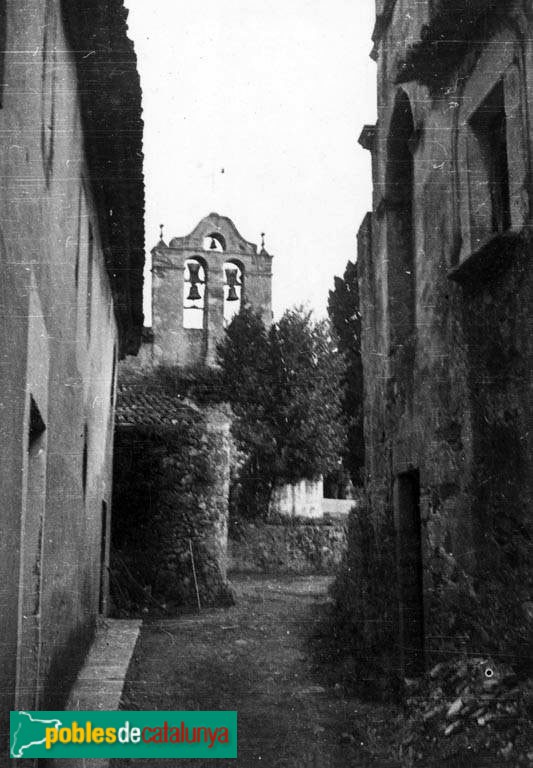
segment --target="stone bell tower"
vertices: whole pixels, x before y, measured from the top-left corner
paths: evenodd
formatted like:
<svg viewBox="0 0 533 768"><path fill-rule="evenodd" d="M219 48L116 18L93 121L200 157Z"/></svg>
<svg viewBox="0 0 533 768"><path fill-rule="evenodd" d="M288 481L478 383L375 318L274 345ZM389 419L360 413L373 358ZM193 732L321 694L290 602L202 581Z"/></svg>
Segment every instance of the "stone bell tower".
<svg viewBox="0 0 533 768"><path fill-rule="evenodd" d="M264 241L259 252L256 245L245 240L229 218L212 213L200 221L189 236L172 238L168 246L162 238L152 251L152 298L153 362L157 364L187 366L204 364L214 365L216 357L216 346L223 336L225 327L244 304L260 312L265 325L272 323L272 256L264 249Z"/></svg>

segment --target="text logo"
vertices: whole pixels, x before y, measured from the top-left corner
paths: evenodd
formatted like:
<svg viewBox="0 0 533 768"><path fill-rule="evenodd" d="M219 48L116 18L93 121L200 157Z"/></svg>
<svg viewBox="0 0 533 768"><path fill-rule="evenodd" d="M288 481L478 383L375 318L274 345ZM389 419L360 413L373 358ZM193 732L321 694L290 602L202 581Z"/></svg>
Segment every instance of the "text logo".
<svg viewBox="0 0 533 768"><path fill-rule="evenodd" d="M109 758L118 757L161 758L221 758L232 759L237 757L237 713L233 711L82 711L45 711L39 712L15 711L11 713L10 732L10 756L15 759L42 758Z"/></svg>

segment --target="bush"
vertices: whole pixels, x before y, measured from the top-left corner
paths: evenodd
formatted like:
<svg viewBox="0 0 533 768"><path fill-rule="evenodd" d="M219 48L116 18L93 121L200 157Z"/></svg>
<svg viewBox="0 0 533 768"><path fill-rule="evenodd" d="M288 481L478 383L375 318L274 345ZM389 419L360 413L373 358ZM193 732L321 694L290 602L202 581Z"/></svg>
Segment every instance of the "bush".
<svg viewBox="0 0 533 768"><path fill-rule="evenodd" d="M348 549L332 589L333 604L327 630L334 639L334 652L345 660L346 673L359 692L364 691L371 696L398 696L403 690L399 660L399 625L397 607L395 536L392 519L372 520L366 509L350 513L348 529ZM494 569L478 570L475 576L460 568L453 556L440 547L430 558L426 578L425 606L427 611L425 623L431 634L426 637L426 659L429 666L443 660L489 656L500 663L511 665L521 680L532 674L533 623L527 612L527 577L500 557L496 579Z"/></svg>
<svg viewBox="0 0 533 768"><path fill-rule="evenodd" d="M330 620L333 639L338 653L347 659L347 673L358 692L374 696L378 693L383 697L395 696L399 689L400 676L396 661L398 655L396 582L395 569L394 532L391 521L384 520L374 526L367 509L351 511L348 522L348 548L331 591L333 602Z"/></svg>
<svg viewBox="0 0 533 768"><path fill-rule="evenodd" d="M428 649L430 663L456 655L476 656L480 654L487 654L504 663L511 664L520 677L524 678L533 672L533 659L530 651L533 646L533 627L523 608L526 594L523 590L527 583L527 575L500 560L496 569L492 558L487 560L492 566L479 566L475 577L459 566L453 556L440 548L432 558L428 581L429 589L426 598L428 609L427 625L431 627L432 635Z"/></svg>

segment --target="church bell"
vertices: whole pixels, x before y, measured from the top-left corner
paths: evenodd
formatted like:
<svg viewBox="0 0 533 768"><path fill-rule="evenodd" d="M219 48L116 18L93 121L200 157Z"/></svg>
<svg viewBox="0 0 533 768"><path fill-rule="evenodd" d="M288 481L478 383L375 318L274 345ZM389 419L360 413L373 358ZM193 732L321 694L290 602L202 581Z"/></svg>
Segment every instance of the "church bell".
<svg viewBox="0 0 533 768"><path fill-rule="evenodd" d="M201 296L199 292L198 288L196 284L192 284L189 291L187 298L188 301L197 301L201 299Z"/></svg>
<svg viewBox="0 0 533 768"><path fill-rule="evenodd" d="M197 301L201 299L201 296L197 286L197 284L202 282L199 276L200 264L198 263L192 262L187 264L189 271L189 281L191 285L187 299L189 301Z"/></svg>
<svg viewBox="0 0 533 768"><path fill-rule="evenodd" d="M236 289L234 286L230 286L228 294L227 301L238 301L239 298L237 294Z"/></svg>
<svg viewBox="0 0 533 768"><path fill-rule="evenodd" d="M238 301L239 299L236 289L237 284L238 286L237 272L238 272L237 268L225 268L226 279L226 283L229 288L227 299L227 301Z"/></svg>

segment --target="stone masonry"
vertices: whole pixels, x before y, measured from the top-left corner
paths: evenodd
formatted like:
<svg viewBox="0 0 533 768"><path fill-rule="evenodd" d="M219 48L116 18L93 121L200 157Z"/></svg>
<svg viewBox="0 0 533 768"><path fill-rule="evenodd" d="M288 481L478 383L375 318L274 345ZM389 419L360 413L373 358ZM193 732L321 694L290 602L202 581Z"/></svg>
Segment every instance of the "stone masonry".
<svg viewBox="0 0 533 768"><path fill-rule="evenodd" d="M5 756L10 709L61 709L92 640L99 615L106 615L115 385L118 358L139 348L142 326L142 278L144 261L141 92L133 45L127 36L126 13L122 0L23 0L0 4L0 123L3 139L0 151L0 323L2 338L0 354L0 478L2 513L0 572L0 748ZM119 59L120 69L109 64Z"/></svg>
<svg viewBox="0 0 533 768"><path fill-rule="evenodd" d="M259 311L266 326L272 322L271 296L272 256L262 247L258 253L257 246L245 240L229 218L212 213L198 224L189 236L172 238L168 246L161 240L152 251L152 267L153 343L148 351L153 362L160 364L187 366L202 364L213 365L216 357L216 347L224 332L224 309L227 302L227 274L224 268L238 267L242 291L239 301ZM197 310L201 317L200 327L186 328L184 321L184 308L190 284L186 283L187 273L186 262L199 263L203 269L202 306Z"/></svg>
<svg viewBox="0 0 533 768"><path fill-rule="evenodd" d="M465 622L466 610L452 611L461 581L475 609L461 630L472 645L503 642L527 619L521 609L531 598L532 483L531 376L532 365L531 188L533 81L533 14L527 2L378 0L373 55L378 65L378 123L364 128L359 142L373 154L373 210L364 220L359 235L359 267L363 331L362 348L365 382L365 422L367 488L374 521L390 518L396 530L396 572L403 671L416 674L429 654L459 630L456 619ZM499 606L499 589L508 595Z"/></svg>

